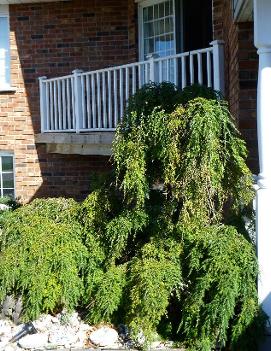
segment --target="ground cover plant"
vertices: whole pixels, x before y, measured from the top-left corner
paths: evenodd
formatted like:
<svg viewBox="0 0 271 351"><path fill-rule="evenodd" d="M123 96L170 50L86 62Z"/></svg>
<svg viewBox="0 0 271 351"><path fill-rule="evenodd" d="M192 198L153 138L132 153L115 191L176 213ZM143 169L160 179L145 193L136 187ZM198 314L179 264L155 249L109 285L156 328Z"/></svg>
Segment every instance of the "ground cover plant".
<svg viewBox="0 0 271 351"><path fill-rule="evenodd" d="M190 350L208 351L217 346L230 350L256 350L258 337L263 329L265 318L258 305L256 283L258 269L254 245L246 234L242 213L253 200L252 176L246 164L247 149L224 102L219 94L209 89L197 86L187 88L180 92L170 83L146 85L131 99L122 123L117 130L113 148L113 172L107 177L92 181L92 192L82 204L62 199L36 200L31 204L8 213L1 219L2 233L0 240L0 299L8 293L23 294L25 318L34 317L45 311L54 312L63 307L70 309L79 308L90 323L127 323L134 339L143 334L145 338L144 346L148 345L156 331L183 344Z"/></svg>

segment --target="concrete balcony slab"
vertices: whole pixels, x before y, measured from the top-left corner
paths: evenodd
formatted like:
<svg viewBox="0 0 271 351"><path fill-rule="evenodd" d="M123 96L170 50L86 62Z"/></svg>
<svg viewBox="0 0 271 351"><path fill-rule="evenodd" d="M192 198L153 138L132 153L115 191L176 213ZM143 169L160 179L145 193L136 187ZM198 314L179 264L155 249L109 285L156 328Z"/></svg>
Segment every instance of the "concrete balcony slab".
<svg viewBox="0 0 271 351"><path fill-rule="evenodd" d="M115 132L93 132L91 133L84 133L80 134L68 133L43 133L35 135L35 140L36 144L46 144L47 153L67 154L90 155L95 155L110 156L112 152L112 144L114 137Z"/></svg>

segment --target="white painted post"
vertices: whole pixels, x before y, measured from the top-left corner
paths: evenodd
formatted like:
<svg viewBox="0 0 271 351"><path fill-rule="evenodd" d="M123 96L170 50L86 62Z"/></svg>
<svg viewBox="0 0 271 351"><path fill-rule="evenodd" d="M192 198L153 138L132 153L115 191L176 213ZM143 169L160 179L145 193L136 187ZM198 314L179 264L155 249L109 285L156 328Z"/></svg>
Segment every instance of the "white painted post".
<svg viewBox="0 0 271 351"><path fill-rule="evenodd" d="M157 72L156 72L158 64L156 64L158 63L153 61L158 58L158 55L156 54L151 54L147 56L147 59L149 63L150 67L150 74L149 79L151 82L155 82L157 81L156 76L157 78ZM144 83L148 83L148 82L145 76L145 80Z"/></svg>
<svg viewBox="0 0 271 351"><path fill-rule="evenodd" d="M44 81L48 78L45 76L39 78L39 82L40 98L40 107L41 125L41 133L44 133L48 128L48 126L46 122L47 114L47 109L48 107L46 103L46 87L44 83Z"/></svg>
<svg viewBox="0 0 271 351"><path fill-rule="evenodd" d="M270 328L271 318L271 100L270 96L271 90L271 23L271 0L254 0L254 39L255 45L258 49L259 61L258 90L257 94L258 98L257 115L258 144L259 154L260 173L258 178L257 205L257 223L256 227L257 233L257 248L260 272L258 287L259 300L263 309L269 318L269 322L268 327ZM263 347L262 350L271 350L271 337ZM270 330L269 328L268 333L270 336Z"/></svg>
<svg viewBox="0 0 271 351"><path fill-rule="evenodd" d="M82 101L82 92L81 79L80 74L84 71L77 69L73 71L72 70L74 82L74 102L75 106L74 110L75 116L75 125L76 133L79 133L83 125L83 120Z"/></svg>
<svg viewBox="0 0 271 351"><path fill-rule="evenodd" d="M149 60L150 66L150 80L151 82L155 82L155 70L154 57L152 54Z"/></svg>
<svg viewBox="0 0 271 351"><path fill-rule="evenodd" d="M213 47L213 75L214 83L213 88L218 91L219 91L224 95L225 91L225 87L224 68L224 41L220 40L215 40L210 43Z"/></svg>

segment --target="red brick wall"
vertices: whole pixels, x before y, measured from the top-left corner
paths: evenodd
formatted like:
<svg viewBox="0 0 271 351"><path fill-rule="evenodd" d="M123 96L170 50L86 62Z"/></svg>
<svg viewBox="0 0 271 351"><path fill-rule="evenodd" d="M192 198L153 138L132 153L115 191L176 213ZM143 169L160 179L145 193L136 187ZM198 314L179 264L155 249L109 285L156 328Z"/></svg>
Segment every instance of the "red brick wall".
<svg viewBox="0 0 271 351"><path fill-rule="evenodd" d="M213 13L214 19L213 23L214 39L221 39L225 41L225 68L226 90L226 97L229 101L231 112L236 118L240 130L247 143L249 154L248 163L253 172L258 173L258 167L257 139L256 122L256 92L257 82L258 60L256 50L253 44L253 23L237 23L233 21L231 5L231 1L225 0L213 0Z"/></svg>
<svg viewBox="0 0 271 351"><path fill-rule="evenodd" d="M225 41L225 74L226 92L226 96L229 101L230 105L230 109L233 115L238 116L239 114L239 77L238 69L239 71L238 52L238 29L232 18L231 6L231 2L227 0L213 0L213 14L214 18L213 22L214 28L214 39L219 39Z"/></svg>
<svg viewBox="0 0 271 351"><path fill-rule="evenodd" d="M258 57L256 49L253 42L254 38L253 31L253 23L240 23L238 27L239 31L239 80L240 84L239 127L247 143L249 150L249 160L251 168L254 173L258 173L258 159L257 136L257 122L256 118L257 100L257 86L258 64Z"/></svg>
<svg viewBox="0 0 271 351"><path fill-rule="evenodd" d="M104 171L109 168L108 159L104 157L92 156L74 156L46 154L44 145L35 145L34 134L40 132L39 97L37 77L45 75L49 77L60 76L69 73L76 68L88 70L134 61L136 57L135 5L133 0L75 0L68 2L62 2L38 4L10 5L11 74L12 84L16 89L15 93L0 93L0 151L6 150L14 152L16 169L16 195L20 197L22 201L27 201L36 196L57 196L62 195L83 198L89 190L89 175L92 170Z"/></svg>

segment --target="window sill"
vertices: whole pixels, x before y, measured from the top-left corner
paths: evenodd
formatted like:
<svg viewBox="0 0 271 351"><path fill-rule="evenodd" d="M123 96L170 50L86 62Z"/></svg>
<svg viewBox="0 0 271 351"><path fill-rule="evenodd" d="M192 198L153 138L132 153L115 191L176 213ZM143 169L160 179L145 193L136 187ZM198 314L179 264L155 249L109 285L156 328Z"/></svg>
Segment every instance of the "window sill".
<svg viewBox="0 0 271 351"><path fill-rule="evenodd" d="M1 87L0 85L0 94L3 93L15 93L17 89L15 87L7 86Z"/></svg>

